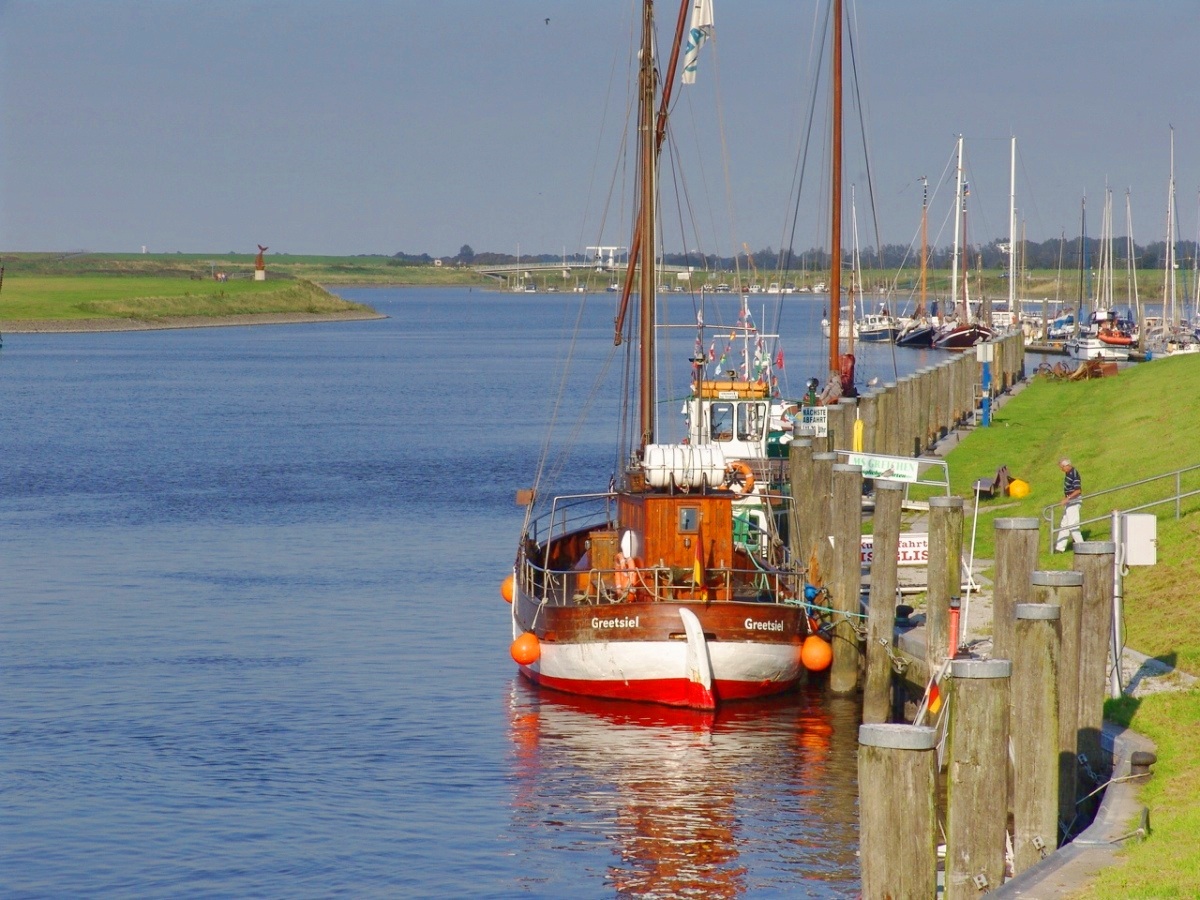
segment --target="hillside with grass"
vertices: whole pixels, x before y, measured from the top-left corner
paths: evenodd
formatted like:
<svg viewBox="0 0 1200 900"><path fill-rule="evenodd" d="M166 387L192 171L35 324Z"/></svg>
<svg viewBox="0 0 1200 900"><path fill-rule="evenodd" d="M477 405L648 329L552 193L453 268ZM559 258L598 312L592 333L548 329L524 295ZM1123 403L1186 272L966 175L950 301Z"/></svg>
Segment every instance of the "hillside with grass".
<svg viewBox="0 0 1200 900"><path fill-rule="evenodd" d="M1125 626L1128 646L1200 677L1200 356L1182 356L1129 367L1115 377L1074 382L1038 377L996 412L991 427L974 429L948 456L953 492L966 498L968 526L975 513L975 480L993 477L1001 465L1033 486L1029 496L1020 500L1003 496L979 500L976 558L994 559L993 519L1000 517L1042 516L1045 507L1061 499L1063 476L1056 463L1069 456L1081 472L1084 490L1083 518L1106 517L1082 527L1089 540L1110 540L1110 511L1151 503L1178 490L1198 493L1176 505L1172 503L1151 508L1157 515L1158 565L1130 569L1124 580ZM1159 761L1141 797L1150 809L1151 835L1144 843L1129 842L1120 862L1077 896L1104 900L1200 896L1200 727L1200 688L1107 702L1106 717L1146 735L1157 744ZM1071 567L1072 554L1050 554L1044 527L1039 567L1047 569ZM1191 467L1180 475L1126 488L1089 499L1089 495Z"/></svg>
<svg viewBox="0 0 1200 900"><path fill-rule="evenodd" d="M256 254L106 254L82 253L6 253L0 260L5 269L5 292L10 277L97 276L142 277L197 281L215 281L218 273L225 273L230 284L253 279ZM268 281L300 279L325 284L480 284L484 279L468 267L440 266L380 255L340 256L268 254L264 258Z"/></svg>
<svg viewBox="0 0 1200 900"><path fill-rule="evenodd" d="M0 320L11 323L30 322L128 321L148 322L200 317L215 318L292 314L331 315L372 312L368 306L346 302L309 281L264 282L187 282L161 277L126 278L107 276L50 277L14 278L7 281L0 305Z"/></svg>

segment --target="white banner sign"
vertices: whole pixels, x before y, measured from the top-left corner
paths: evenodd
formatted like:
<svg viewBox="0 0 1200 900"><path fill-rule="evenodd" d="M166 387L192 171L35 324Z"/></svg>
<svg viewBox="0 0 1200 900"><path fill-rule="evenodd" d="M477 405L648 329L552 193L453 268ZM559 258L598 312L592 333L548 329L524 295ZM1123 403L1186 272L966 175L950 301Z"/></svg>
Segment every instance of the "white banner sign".
<svg viewBox="0 0 1200 900"><path fill-rule="evenodd" d="M827 436L827 408L822 406L801 407L801 434L822 437Z"/></svg>
<svg viewBox="0 0 1200 900"><path fill-rule="evenodd" d="M928 533L903 533L899 537L897 561L899 566L923 566L928 564ZM873 559L873 536L865 534L862 538L861 551L861 564L870 565Z"/></svg>
<svg viewBox="0 0 1200 900"><path fill-rule="evenodd" d="M919 460L899 457L879 456L857 453L849 453L846 461L851 465L861 466L863 478L883 478L899 481L913 483L918 482Z"/></svg>

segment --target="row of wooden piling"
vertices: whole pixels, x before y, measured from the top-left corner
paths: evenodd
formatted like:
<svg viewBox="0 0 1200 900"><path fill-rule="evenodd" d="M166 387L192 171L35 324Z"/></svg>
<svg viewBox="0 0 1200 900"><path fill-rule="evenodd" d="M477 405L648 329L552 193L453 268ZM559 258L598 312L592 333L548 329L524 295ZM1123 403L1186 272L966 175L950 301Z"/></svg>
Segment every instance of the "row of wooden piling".
<svg viewBox="0 0 1200 900"><path fill-rule="evenodd" d="M1024 377L1025 349L1022 335L1016 333L989 343L993 358L986 366L970 351L921 369L915 373L875 387L854 398L845 398L827 408L827 435L814 443L820 450L849 449L852 445L852 433L856 419L862 422L862 453L906 457L919 456L972 416L986 394L989 398L1007 390Z"/></svg>
<svg viewBox="0 0 1200 900"><path fill-rule="evenodd" d="M863 725L859 734L860 848L864 897L936 896L939 832L936 811L940 785L946 792L944 895L949 900L976 896L1003 883L1010 817L1014 874L1026 870L1079 830L1098 801L1090 795L1108 767L1100 742L1109 650L1115 544L1091 541L1075 546L1075 568L1069 571L1037 571L1037 519L996 520L996 575L993 597L994 652L990 658L976 657L931 626L922 670L945 673L938 690L946 705L943 728L886 721L892 685L871 677L875 645L892 637L895 581L888 565L878 566L895 548L884 547L900 517L887 500L876 504L876 539L867 630ZM927 624L951 620L950 600L960 591L961 497L931 508ZM895 647L887 647L887 656L901 655Z"/></svg>
<svg viewBox="0 0 1200 900"><path fill-rule="evenodd" d="M918 457L970 416L979 402L980 385L987 382L990 396L1009 388L1023 376L1024 342L1019 333L991 343L991 363L980 362L975 353L965 353L853 399L845 398L827 409L827 435L793 440L789 452L789 476L796 513L790 527L791 554L808 567L811 582L829 588L831 600L838 607L833 629L834 658L830 686L839 692L857 689L858 641L865 628L859 607L862 468L840 464L835 450L852 447L856 420L861 422L861 450L866 454ZM938 546L949 552L929 563L958 573L961 544L961 500L958 509L957 525L942 513L941 501L954 498L931 499L931 529L945 527L948 538L958 533L959 541ZM935 618L930 624L944 644L946 621ZM877 542L876 560L888 555Z"/></svg>
<svg viewBox="0 0 1200 900"><path fill-rule="evenodd" d="M833 648L829 689L845 694L864 689L863 724L860 730L860 845L864 897L934 896L937 890L939 779L946 789L945 897L974 897L1004 881L1006 841L1011 816L1015 872L1021 872L1077 832L1088 811L1088 795L1107 766L1100 743L1110 636L1115 544L1104 542L1079 543L1072 571L1037 571L1038 519L999 519L994 522L996 553L993 595L993 648L990 658L978 658L966 650L967 621L958 625L959 599L972 583L962 564L964 502L961 497L932 497L929 502L925 658L903 653L896 642L897 560L904 483L875 479L874 548L866 615L861 604L862 467L841 463L833 450L850 448L856 419L861 421L861 451L878 455L919 456L969 417L983 397L1005 390L1023 376L1024 344L1017 335L994 343L989 369L968 353L828 409L828 436L793 441L788 468L797 511L790 532L792 554L807 564L810 581L828 589ZM896 690L900 681L925 685L938 677L945 710L937 727L898 721Z"/></svg>

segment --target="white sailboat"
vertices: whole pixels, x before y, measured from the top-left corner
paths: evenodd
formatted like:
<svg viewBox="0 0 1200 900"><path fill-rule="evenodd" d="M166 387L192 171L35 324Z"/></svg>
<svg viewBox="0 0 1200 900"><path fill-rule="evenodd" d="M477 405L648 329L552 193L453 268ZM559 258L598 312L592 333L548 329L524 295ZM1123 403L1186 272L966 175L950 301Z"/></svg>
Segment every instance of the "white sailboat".
<svg viewBox="0 0 1200 900"><path fill-rule="evenodd" d="M1081 321L1079 329L1066 343L1067 354L1077 360L1104 360L1123 361L1128 360L1131 348L1134 343L1132 336L1121 332L1116 323L1113 299L1113 253L1112 192L1106 185L1100 244L1099 281L1090 317L1086 322Z"/></svg>
<svg viewBox="0 0 1200 900"><path fill-rule="evenodd" d="M1170 142L1170 170L1168 194L1166 232L1166 247L1164 267L1164 281L1161 323L1146 323L1145 349L1148 359L1185 354L1200 353L1200 341L1193 330L1185 324L1178 298L1176 237L1177 227L1175 196L1174 155L1174 133L1172 127Z"/></svg>
<svg viewBox="0 0 1200 900"><path fill-rule="evenodd" d="M957 144L954 253L952 259L952 282L951 299L954 309L948 320L934 335L933 344L935 348L956 350L970 348L993 337L992 329L972 314L969 292L969 281L963 264L964 275L961 279L962 297L959 296L960 276L960 260L963 256L962 249L966 244L966 200L969 190L963 178L963 166L962 162L963 140L960 134Z"/></svg>

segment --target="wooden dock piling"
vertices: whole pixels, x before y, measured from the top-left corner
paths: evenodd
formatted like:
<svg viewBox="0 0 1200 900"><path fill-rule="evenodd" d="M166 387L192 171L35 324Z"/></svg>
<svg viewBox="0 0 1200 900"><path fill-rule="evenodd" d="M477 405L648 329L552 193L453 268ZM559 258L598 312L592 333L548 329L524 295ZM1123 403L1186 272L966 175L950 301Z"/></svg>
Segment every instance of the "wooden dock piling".
<svg viewBox="0 0 1200 900"><path fill-rule="evenodd" d="M833 452L841 446L843 438L841 420L841 408L836 402L825 407L826 426L827 452Z"/></svg>
<svg viewBox="0 0 1200 900"><path fill-rule="evenodd" d="M878 403L878 427L879 431L876 442L877 452L883 455L897 455L898 449L897 426L897 382L886 382Z"/></svg>
<svg viewBox="0 0 1200 900"><path fill-rule="evenodd" d="M802 500L810 495L812 479L812 441L806 438L791 440L788 452L788 476L793 502L790 508L789 527L789 549L793 560L802 566L807 566L811 542L810 528L812 523L806 517Z"/></svg>
<svg viewBox="0 0 1200 900"><path fill-rule="evenodd" d="M1007 811L1005 802L1008 767L1010 660L967 658L951 660L952 690L948 750L947 850L946 854L944 900L970 900L1001 885L1005 872Z"/></svg>
<svg viewBox="0 0 1200 900"><path fill-rule="evenodd" d="M900 378L897 383L898 399L897 405L898 415L897 427L898 439L898 450L896 455L907 457L914 457L914 437L916 430L916 404L915 400L916 392L915 388L916 382L915 376L910 375Z"/></svg>
<svg viewBox="0 0 1200 900"><path fill-rule="evenodd" d="M854 398L841 398L838 402L838 408L841 431L837 447L830 449L853 450L853 438L854 426L857 416L858 401Z"/></svg>
<svg viewBox="0 0 1200 900"><path fill-rule="evenodd" d="M932 447L937 439L937 410L935 402L935 392L937 388L936 370L935 366L926 366L917 371L920 381L920 452L919 456Z"/></svg>
<svg viewBox="0 0 1200 900"><path fill-rule="evenodd" d="M943 363L936 366L933 387L934 397L933 401L935 417L935 424L933 437L936 442L948 434L950 427L949 403L950 383L950 370L947 364Z"/></svg>
<svg viewBox="0 0 1200 900"><path fill-rule="evenodd" d="M1078 745L1079 645L1082 604L1083 576L1079 571L1034 571L1031 577L1033 602L1060 606L1060 639L1058 693L1058 816L1064 830L1071 830L1076 817L1076 801L1078 797Z"/></svg>
<svg viewBox="0 0 1200 900"><path fill-rule="evenodd" d="M873 723L859 726L859 840L863 900L906 897L934 898L937 891L937 853L936 784L937 776L936 729L926 726Z"/></svg>
<svg viewBox="0 0 1200 900"><path fill-rule="evenodd" d="M1015 625L1015 609L1017 605L1030 602L1032 589L1031 575L1037 566L1039 521L1036 517L1023 518L999 518L994 521L995 553L995 574L992 598L993 618L992 657L1013 659L1013 637Z"/></svg>
<svg viewBox="0 0 1200 900"><path fill-rule="evenodd" d="M897 587L897 565L902 505L905 483L878 478L875 482L875 507L873 519L873 542L867 624L866 666L862 719L866 723L882 723L888 720L891 704L892 665L890 652L894 645Z"/></svg>
<svg viewBox="0 0 1200 900"><path fill-rule="evenodd" d="M951 597L960 595L962 571L961 564L964 503L961 497L954 496L946 497L939 496L930 498L928 532L929 550L926 603L926 662L931 675L938 672L944 660L951 654L949 646L949 609Z"/></svg>
<svg viewBox="0 0 1200 900"><path fill-rule="evenodd" d="M859 397L858 404L859 416L863 424L863 443L862 452L870 454L877 453L878 429L878 407L879 393L875 391L869 391Z"/></svg>
<svg viewBox="0 0 1200 900"><path fill-rule="evenodd" d="M1101 731L1103 720L1103 708L1108 686L1107 669L1111 639L1111 629L1115 543L1102 541L1076 543L1074 550L1074 569L1083 575L1082 603L1079 648L1079 752L1099 777L1106 764L1101 744Z"/></svg>
<svg viewBox="0 0 1200 900"><path fill-rule="evenodd" d="M811 455L811 491L802 499L806 521L812 524L805 528L804 533L809 542L806 552L810 560L815 556L818 570L817 579L823 585L828 585L832 574L832 549L829 539L831 533L832 483L833 468L838 456L830 452L819 452Z"/></svg>
<svg viewBox="0 0 1200 900"><path fill-rule="evenodd" d="M1059 697L1058 668L1061 643L1060 607L1049 603L1020 603L1014 609L1014 651L1011 687L1012 713L1011 725L1014 783L1013 821L1014 873L1020 873L1056 849L1058 840L1059 774Z"/></svg>
<svg viewBox="0 0 1200 900"><path fill-rule="evenodd" d="M830 533L833 538L832 578L829 584L835 623L832 636L833 658L830 673L829 688L836 693L849 693L857 690L860 655L858 633L861 611L861 587L862 467L836 463L832 468L832 519Z"/></svg>

